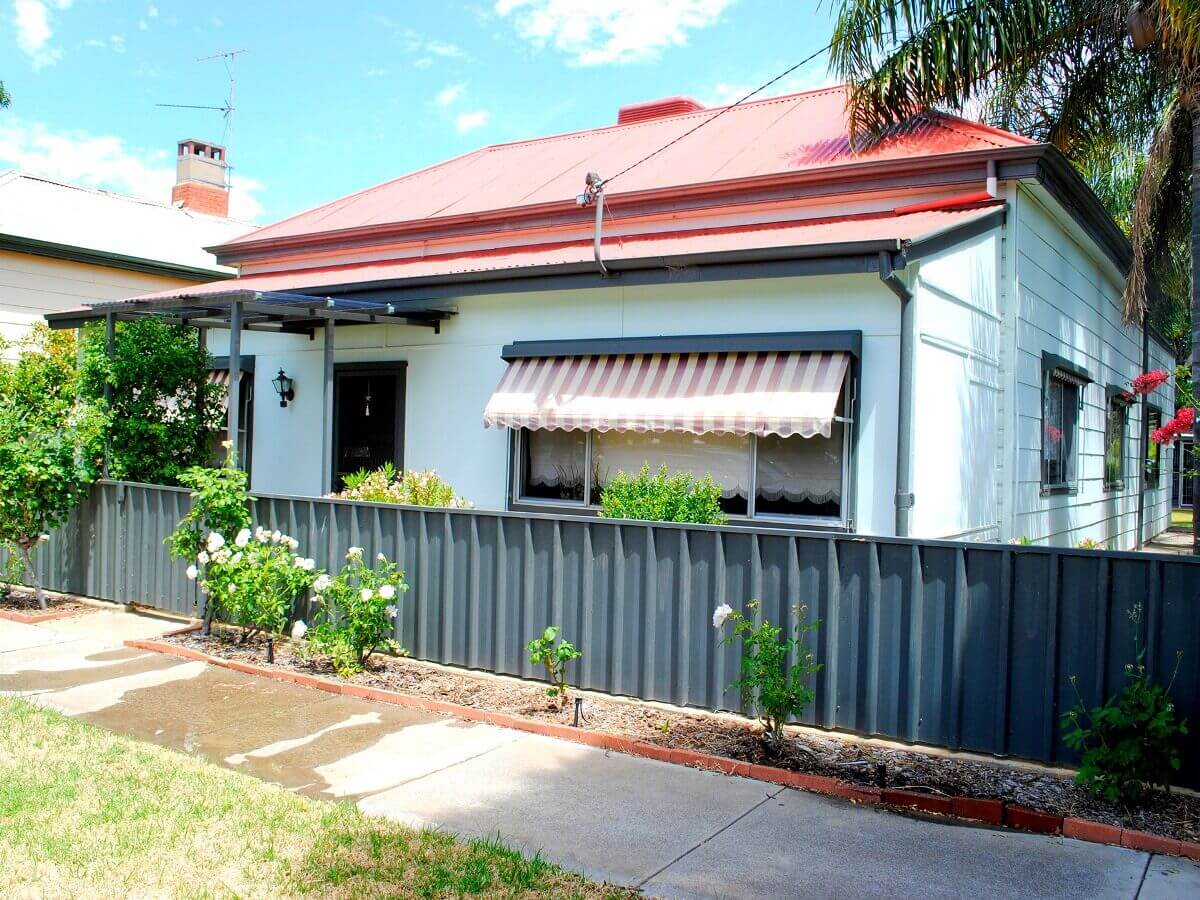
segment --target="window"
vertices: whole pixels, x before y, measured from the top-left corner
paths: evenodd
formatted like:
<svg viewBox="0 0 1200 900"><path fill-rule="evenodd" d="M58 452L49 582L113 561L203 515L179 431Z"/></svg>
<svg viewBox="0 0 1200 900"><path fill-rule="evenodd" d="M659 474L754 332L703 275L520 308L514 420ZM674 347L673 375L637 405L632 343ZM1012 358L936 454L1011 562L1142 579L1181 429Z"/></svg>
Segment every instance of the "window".
<svg viewBox="0 0 1200 900"><path fill-rule="evenodd" d="M1145 427L1145 435L1146 458L1144 464L1144 489L1157 489L1160 483L1161 471L1161 446L1149 438L1152 433L1162 426L1162 410L1153 406L1148 406Z"/></svg>
<svg viewBox="0 0 1200 900"><path fill-rule="evenodd" d="M1122 490L1125 485L1125 440L1129 400L1124 393L1110 388L1108 393L1106 413L1104 471L1105 490Z"/></svg>
<svg viewBox="0 0 1200 900"><path fill-rule="evenodd" d="M1043 489L1050 492L1068 491L1074 488L1077 427L1082 384L1077 378L1059 368L1052 368L1046 372L1043 392L1042 483Z"/></svg>
<svg viewBox="0 0 1200 900"><path fill-rule="evenodd" d="M849 474L848 457L852 427L849 419L840 414L833 423L830 437L766 436L670 432L517 430L514 441L514 500L519 504L544 504L597 509L604 486L619 472L636 473L646 464L654 472L665 465L671 474L683 472L700 479L709 474L722 490L721 508L730 516L840 523L849 519L844 501ZM843 413L849 408L844 387L837 407Z"/></svg>

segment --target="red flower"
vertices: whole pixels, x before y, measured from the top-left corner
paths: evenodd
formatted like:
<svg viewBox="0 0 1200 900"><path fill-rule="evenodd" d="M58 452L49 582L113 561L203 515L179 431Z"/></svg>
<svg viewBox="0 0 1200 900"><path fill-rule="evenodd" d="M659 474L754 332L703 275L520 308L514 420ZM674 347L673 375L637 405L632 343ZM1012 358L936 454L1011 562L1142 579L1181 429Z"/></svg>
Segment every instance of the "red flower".
<svg viewBox="0 0 1200 900"><path fill-rule="evenodd" d="M1170 443L1175 436L1173 431L1167 426L1163 426L1153 431L1150 437L1153 442L1160 445Z"/></svg>
<svg viewBox="0 0 1200 900"><path fill-rule="evenodd" d="M1179 436L1191 432L1194 426L1196 413L1194 408L1186 407L1178 410L1174 418L1151 434L1151 439L1156 443L1162 444L1169 443Z"/></svg>
<svg viewBox="0 0 1200 900"><path fill-rule="evenodd" d="M1190 431L1195 425L1196 408L1186 407L1178 410L1174 421L1178 423L1181 427L1180 431Z"/></svg>
<svg viewBox="0 0 1200 900"><path fill-rule="evenodd" d="M1170 376L1164 370L1153 370L1137 376L1133 381L1132 386L1135 393L1142 394L1147 394L1168 381Z"/></svg>
<svg viewBox="0 0 1200 900"><path fill-rule="evenodd" d="M1061 430L1057 427L1053 425L1046 425L1046 438L1051 442L1056 443L1061 440L1063 435Z"/></svg>

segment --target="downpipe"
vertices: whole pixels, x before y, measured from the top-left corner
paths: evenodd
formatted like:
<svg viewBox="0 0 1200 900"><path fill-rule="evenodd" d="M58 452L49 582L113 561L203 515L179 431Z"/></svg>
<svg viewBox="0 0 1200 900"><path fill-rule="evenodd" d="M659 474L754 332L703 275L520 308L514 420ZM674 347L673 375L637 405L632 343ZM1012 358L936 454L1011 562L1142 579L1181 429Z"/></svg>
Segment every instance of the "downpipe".
<svg viewBox="0 0 1200 900"><path fill-rule="evenodd" d="M891 252L879 253L879 278L901 301L900 355L897 412L897 439L895 513L895 532L897 537L909 537L911 530L911 513L915 500L912 490L912 451L913 377L915 350L915 306L912 292L898 275Z"/></svg>

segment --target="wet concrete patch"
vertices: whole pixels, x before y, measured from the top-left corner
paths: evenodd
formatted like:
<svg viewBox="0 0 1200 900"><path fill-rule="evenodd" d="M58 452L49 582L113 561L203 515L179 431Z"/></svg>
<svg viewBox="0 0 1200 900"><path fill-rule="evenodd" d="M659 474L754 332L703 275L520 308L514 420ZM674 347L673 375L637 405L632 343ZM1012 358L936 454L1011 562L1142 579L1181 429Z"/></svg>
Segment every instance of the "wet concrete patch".
<svg viewBox="0 0 1200 900"><path fill-rule="evenodd" d="M337 697L328 697L309 691L306 703L277 708L269 715L197 736L191 749L220 764L310 795L320 796L336 788L317 771L332 765L363 748L373 746L387 735L439 719L429 714Z"/></svg>
<svg viewBox="0 0 1200 900"><path fill-rule="evenodd" d="M81 659L68 652L69 645L58 654L64 665L48 664L45 651L39 649L36 662L31 660L21 667L0 675L0 692L60 691L113 680L133 675L170 669L182 664L183 661L135 650L122 650L123 658L95 662L91 656ZM65 665L73 661L76 667Z"/></svg>
<svg viewBox="0 0 1200 900"><path fill-rule="evenodd" d="M268 711L281 705L297 708L312 702L312 692L296 687L207 666L203 663L184 663L198 668L196 676L180 682L156 684L130 690L117 703L88 715L88 720L103 727L172 748L193 752L198 745L200 736L224 728L241 727L270 717Z"/></svg>

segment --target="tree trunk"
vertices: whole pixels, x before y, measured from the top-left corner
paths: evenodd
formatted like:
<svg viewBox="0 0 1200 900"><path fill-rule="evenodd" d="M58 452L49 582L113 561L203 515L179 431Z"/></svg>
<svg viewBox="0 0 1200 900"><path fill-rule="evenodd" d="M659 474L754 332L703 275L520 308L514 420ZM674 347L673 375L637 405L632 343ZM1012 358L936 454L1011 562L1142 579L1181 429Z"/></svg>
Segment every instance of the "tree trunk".
<svg viewBox="0 0 1200 900"><path fill-rule="evenodd" d="M35 596L40 609L45 610L48 608L44 591L35 567L33 563L31 551L29 547L21 543L20 548L23 559L25 570L32 582L35 592Z"/></svg>
<svg viewBox="0 0 1200 900"><path fill-rule="evenodd" d="M1192 120L1192 160L1191 183L1192 202L1191 219L1191 314L1192 342L1191 367L1194 386L1200 378L1200 104L1193 103L1191 110ZM1193 525L1193 553L1200 556L1200 455L1200 415L1193 425L1193 450L1190 458L1184 458L1185 471L1192 471L1193 489L1192 519Z"/></svg>

